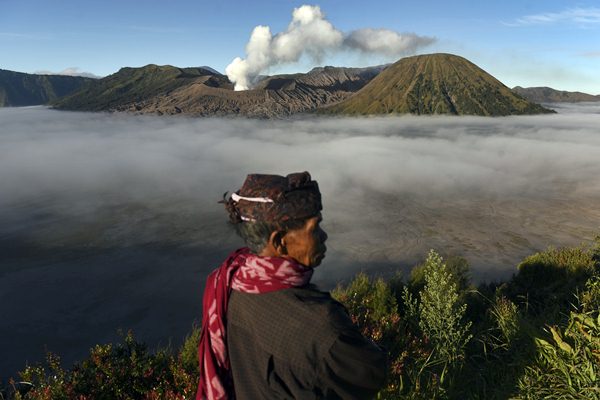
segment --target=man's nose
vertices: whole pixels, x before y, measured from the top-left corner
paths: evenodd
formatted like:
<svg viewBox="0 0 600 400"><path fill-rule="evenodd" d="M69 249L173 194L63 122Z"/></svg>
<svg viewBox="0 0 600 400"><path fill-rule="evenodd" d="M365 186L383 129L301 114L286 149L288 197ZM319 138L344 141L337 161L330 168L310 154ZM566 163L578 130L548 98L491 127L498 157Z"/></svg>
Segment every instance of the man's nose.
<svg viewBox="0 0 600 400"><path fill-rule="evenodd" d="M325 242L328 238L328 236L326 232L322 229L321 230L321 238L322 242Z"/></svg>

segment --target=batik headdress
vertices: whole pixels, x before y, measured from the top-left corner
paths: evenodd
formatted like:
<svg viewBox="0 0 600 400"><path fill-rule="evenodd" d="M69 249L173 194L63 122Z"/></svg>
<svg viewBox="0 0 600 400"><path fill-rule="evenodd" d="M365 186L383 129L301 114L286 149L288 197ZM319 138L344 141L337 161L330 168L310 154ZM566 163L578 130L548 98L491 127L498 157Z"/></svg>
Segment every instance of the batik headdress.
<svg viewBox="0 0 600 400"><path fill-rule="evenodd" d="M300 220L317 215L322 210L321 195L317 182L313 180L308 172L291 173L285 177L277 175L257 174L249 174L241 188L224 201L232 223L252 222L256 221L278 223L283 223L289 220Z"/></svg>

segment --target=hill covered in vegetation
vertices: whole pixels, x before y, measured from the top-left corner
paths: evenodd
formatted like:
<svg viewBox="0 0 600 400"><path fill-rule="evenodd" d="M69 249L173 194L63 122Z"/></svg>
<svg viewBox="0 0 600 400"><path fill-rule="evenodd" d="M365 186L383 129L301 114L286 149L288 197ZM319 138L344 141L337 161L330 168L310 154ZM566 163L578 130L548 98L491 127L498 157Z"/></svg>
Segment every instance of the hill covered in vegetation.
<svg viewBox="0 0 600 400"><path fill-rule="evenodd" d="M517 86L511 90L516 93L533 102L540 103L567 102L591 102L600 101L600 95L595 96L590 94L579 92L560 91L549 87L531 87L525 88Z"/></svg>
<svg viewBox="0 0 600 400"><path fill-rule="evenodd" d="M179 68L171 66L162 66L151 64L144 67L138 68L125 67L113 74L101 79L73 94L57 100L53 104L54 108L79 111L121 111L141 109L138 103L150 100L159 95L170 93L182 87L197 83L201 83L209 86L233 88L226 78L210 69L198 68Z"/></svg>
<svg viewBox="0 0 600 400"><path fill-rule="evenodd" d="M365 335L388 350L390 361L388 383L378 395L377 399L600 399L600 237L594 245L571 248L551 248L527 257L518 265L512 278L508 282L488 283L475 287L470 283L468 263L458 256L444 259L432 249L422 264L415 266L409 277L398 276L387 280L370 278L361 273L346 285L341 285L331 294L346 306L352 318ZM4 398L25 399L177 399L194 398L198 379L197 345L200 331L195 327L177 352L168 349L150 350L128 333L122 343L98 345L92 349L89 357L68 370L61 367L59 356L48 354L46 365L29 366L22 371L19 379L11 382L3 392Z"/></svg>
<svg viewBox="0 0 600 400"><path fill-rule="evenodd" d="M0 107L9 107L41 105L72 93L80 89L85 85L95 80L93 79L84 77L57 75L47 75L29 74L5 70L0 69Z"/></svg>
<svg viewBox="0 0 600 400"><path fill-rule="evenodd" d="M464 58L450 54L431 54L403 58L386 69L352 97L336 105L322 109L322 113L354 115L391 114L414 114L418 115L441 114L493 116L551 113L555 112L531 102L515 93L491 75Z"/></svg>

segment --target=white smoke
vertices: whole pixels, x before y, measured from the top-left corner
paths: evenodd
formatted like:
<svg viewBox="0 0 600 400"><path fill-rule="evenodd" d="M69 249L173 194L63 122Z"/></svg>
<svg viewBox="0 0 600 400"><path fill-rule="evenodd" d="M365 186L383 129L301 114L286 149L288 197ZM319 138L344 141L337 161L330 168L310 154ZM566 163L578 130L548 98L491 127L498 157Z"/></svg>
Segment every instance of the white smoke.
<svg viewBox="0 0 600 400"><path fill-rule="evenodd" d="M402 34L386 29L359 29L345 34L333 26L325 17L319 6L304 5L293 10L292 19L286 31L277 34L273 36L269 27L260 25L255 27L246 46L246 58L236 57L226 68L227 77L235 84L235 90L246 90L250 88L256 77L273 65L298 62L303 55L306 55L319 62L327 53L345 50L357 50L364 53L378 54L397 57L403 54L414 52L420 47L433 43L436 39L428 37L421 37L414 34Z"/></svg>

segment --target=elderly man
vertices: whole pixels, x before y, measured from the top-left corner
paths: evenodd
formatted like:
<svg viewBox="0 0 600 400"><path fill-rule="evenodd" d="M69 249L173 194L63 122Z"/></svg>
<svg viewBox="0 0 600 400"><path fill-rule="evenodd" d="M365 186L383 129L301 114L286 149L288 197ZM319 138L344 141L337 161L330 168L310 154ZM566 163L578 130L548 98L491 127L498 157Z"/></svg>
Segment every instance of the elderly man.
<svg viewBox="0 0 600 400"><path fill-rule="evenodd" d="M313 268L317 267L325 256L327 235L321 228L321 195L316 181L312 180L308 172L284 176L252 174L248 176L241 189L224 202L231 221L248 246L232 253L221 266L209 275L204 294L202 332L199 348L200 378L197 399L236 399L241 400L280 399L372 399L384 382L387 362L386 353L359 333L341 304L332 299L328 293L320 291L310 284Z"/></svg>

